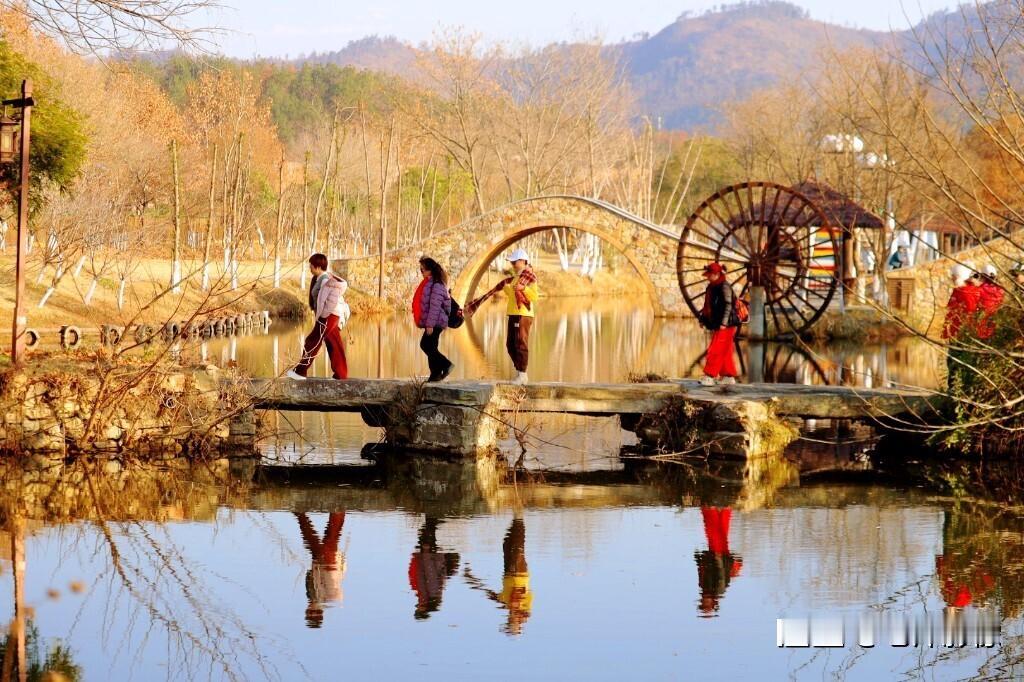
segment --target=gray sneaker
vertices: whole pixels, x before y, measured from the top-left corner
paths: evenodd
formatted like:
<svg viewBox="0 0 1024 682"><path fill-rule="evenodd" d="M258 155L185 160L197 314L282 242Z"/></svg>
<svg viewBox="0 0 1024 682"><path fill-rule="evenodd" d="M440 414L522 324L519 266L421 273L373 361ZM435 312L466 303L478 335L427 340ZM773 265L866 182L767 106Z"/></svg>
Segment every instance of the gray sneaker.
<svg viewBox="0 0 1024 682"><path fill-rule="evenodd" d="M288 370L285 375L287 378L295 380L306 381L307 377L300 375L293 370Z"/></svg>
<svg viewBox="0 0 1024 682"><path fill-rule="evenodd" d="M737 383L735 377L724 376L718 379L718 385L733 385Z"/></svg>
<svg viewBox="0 0 1024 682"><path fill-rule="evenodd" d="M713 377L705 375L700 380L700 385L708 387L716 385L716 379Z"/></svg>

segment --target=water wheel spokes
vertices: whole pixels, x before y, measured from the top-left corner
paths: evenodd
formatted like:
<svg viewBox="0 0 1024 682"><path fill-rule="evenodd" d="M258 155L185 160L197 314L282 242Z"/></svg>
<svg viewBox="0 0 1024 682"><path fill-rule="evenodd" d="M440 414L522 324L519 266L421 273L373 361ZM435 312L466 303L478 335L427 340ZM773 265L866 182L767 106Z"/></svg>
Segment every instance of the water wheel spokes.
<svg viewBox="0 0 1024 682"><path fill-rule="evenodd" d="M704 201L688 219L678 243L676 270L679 286L689 308L697 316L701 310L706 282L703 277L703 266L710 262L718 262L725 267L728 279L739 296L748 299L751 286L763 287L766 299L766 317L771 335L776 337L802 333L811 327L828 307L838 287L837 273L840 250L838 231L832 228L825 213L804 195L788 187L769 182L748 182L723 188Z"/></svg>

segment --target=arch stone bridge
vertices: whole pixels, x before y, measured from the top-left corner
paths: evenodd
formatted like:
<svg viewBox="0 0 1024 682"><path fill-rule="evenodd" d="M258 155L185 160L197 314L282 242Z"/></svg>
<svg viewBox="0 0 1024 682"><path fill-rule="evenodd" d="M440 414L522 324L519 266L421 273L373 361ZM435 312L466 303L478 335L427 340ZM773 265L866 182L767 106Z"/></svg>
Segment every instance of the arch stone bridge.
<svg viewBox="0 0 1024 682"><path fill-rule="evenodd" d="M690 314L679 291L675 269L675 258L678 240L678 233L647 221L603 201L573 196L547 196L522 200L495 209L415 243L387 253L385 259L385 298L400 305L409 301L420 279L416 260L424 255L434 258L448 270L453 281L452 294L462 304L471 299L488 265L516 242L532 234L555 228L572 228L595 235L619 251L636 270L643 283L658 316L683 316ZM336 260L350 285L357 289L376 292L379 262L377 255Z"/></svg>

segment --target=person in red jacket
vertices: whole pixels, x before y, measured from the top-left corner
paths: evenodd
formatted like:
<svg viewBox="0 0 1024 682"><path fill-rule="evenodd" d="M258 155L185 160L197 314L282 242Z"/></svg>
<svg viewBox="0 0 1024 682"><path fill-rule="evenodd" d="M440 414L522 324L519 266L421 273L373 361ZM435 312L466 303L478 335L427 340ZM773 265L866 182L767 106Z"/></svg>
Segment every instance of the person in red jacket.
<svg viewBox="0 0 1024 682"><path fill-rule="evenodd" d="M977 314L982 292L975 272L965 264L957 264L950 270L954 286L947 306L942 335L943 339L949 341L947 356L947 383L951 389L961 384L964 376L971 366L971 354L963 343L970 340L977 332Z"/></svg>
<svg viewBox="0 0 1024 682"><path fill-rule="evenodd" d="M979 303L978 337L983 340L990 339L994 334L996 327L993 319L1003 303L1005 292L996 282L997 271L994 265L986 264L981 275Z"/></svg>
<svg viewBox="0 0 1024 682"><path fill-rule="evenodd" d="M951 275L954 285L950 298L947 305L942 338L948 340L956 339L962 331L969 334L974 331L974 319L980 302L981 292L976 276L966 265L958 264L951 269Z"/></svg>

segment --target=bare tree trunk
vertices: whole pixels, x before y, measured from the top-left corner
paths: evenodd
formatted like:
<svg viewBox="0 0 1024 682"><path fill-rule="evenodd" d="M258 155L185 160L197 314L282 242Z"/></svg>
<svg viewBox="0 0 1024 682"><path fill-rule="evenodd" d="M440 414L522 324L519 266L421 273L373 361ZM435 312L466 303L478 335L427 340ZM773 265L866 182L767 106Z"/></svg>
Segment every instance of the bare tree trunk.
<svg viewBox="0 0 1024 682"><path fill-rule="evenodd" d="M381 207L379 219L380 227L380 251L378 267L378 298L384 299L385 258L387 245L387 218L386 199L395 127L395 121L393 117L388 132L387 146L385 150L383 136L380 143L381 151L381 177L380 181Z"/></svg>
<svg viewBox="0 0 1024 682"><path fill-rule="evenodd" d="M284 217L284 154L282 150L282 156L279 166L279 187L277 212L277 216L275 228L273 248L274 257L273 274L273 286L275 289L280 287L281 262L280 253L281 234Z"/></svg>
<svg viewBox="0 0 1024 682"><path fill-rule="evenodd" d="M302 212L302 227L303 245L308 234L308 169L311 152L307 151L304 156L303 173L303 189ZM307 268L301 266L300 271L300 289L305 291L306 285L306 280ZM303 257L312 256L311 252Z"/></svg>
<svg viewBox="0 0 1024 682"><path fill-rule="evenodd" d="M181 238L180 199L180 182L176 139L172 139L171 144L173 195L173 245L172 264L170 280L170 290L175 293L180 293L181 267L181 248L180 244Z"/></svg>
<svg viewBox="0 0 1024 682"><path fill-rule="evenodd" d="M233 185L231 209L232 207L231 227L226 256L232 289L238 289L238 269L236 247L236 240L239 221L239 207L242 178L242 165L241 158L243 133L238 134L238 150L235 169L235 177Z"/></svg>
<svg viewBox="0 0 1024 682"><path fill-rule="evenodd" d="M210 254L214 229L214 221L215 189L217 158L218 149L215 142L213 149L210 177L207 225L203 254L203 262L201 288L204 291L208 291L210 286Z"/></svg>
<svg viewBox="0 0 1024 682"><path fill-rule="evenodd" d="M327 157L325 161L323 174L320 187L316 201L314 212L313 228L310 240L310 254L317 252L317 242L319 235L320 222L324 199L329 180L331 166L334 156L337 144L338 115L336 114L332 123L331 138Z"/></svg>

